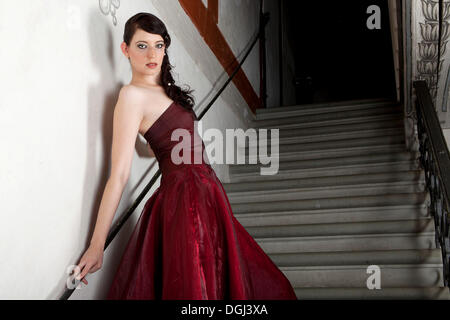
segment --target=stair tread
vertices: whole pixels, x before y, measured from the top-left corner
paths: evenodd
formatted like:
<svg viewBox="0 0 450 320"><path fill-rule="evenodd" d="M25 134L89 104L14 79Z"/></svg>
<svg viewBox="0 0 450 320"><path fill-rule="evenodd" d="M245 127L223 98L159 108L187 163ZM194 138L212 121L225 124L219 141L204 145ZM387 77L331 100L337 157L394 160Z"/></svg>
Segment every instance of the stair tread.
<svg viewBox="0 0 450 320"><path fill-rule="evenodd" d="M261 242L270 242L279 241L294 242L311 240L330 239L328 238L339 239L344 239L367 238L377 238L400 237L407 237L434 236L435 232L423 232L419 234L413 233L401 233L379 234L372 234L350 235L343 235L321 236L320 235L314 236L290 237L266 238L254 238Z"/></svg>
<svg viewBox="0 0 450 320"><path fill-rule="evenodd" d="M376 211L378 212L382 210L401 210L422 209L426 210L427 206L424 204L416 205L418 204L412 204L410 205L381 206L371 207L355 207L343 208L321 209L314 209L306 210L308 209L301 210L287 211L289 210L284 211L282 210L270 212L256 212L254 213L232 214L236 217L257 217L272 216L295 215L317 214L321 213L326 214L344 212L356 212L367 211L371 212Z"/></svg>
<svg viewBox="0 0 450 320"><path fill-rule="evenodd" d="M382 287L379 289L356 288L342 287L307 287L303 288L294 288L296 295L299 300L315 300L319 299L328 300L344 299L353 300L369 299L392 300L392 299L399 300L403 299L407 300L414 299L435 299L450 300L449 288L441 287Z"/></svg>
<svg viewBox="0 0 450 320"><path fill-rule="evenodd" d="M428 192L411 192L414 190L407 190L400 193L388 193L383 189L367 189L359 190L359 195L353 195L347 190L342 189L335 191L333 195L327 194L326 190L319 194L313 193L314 197L308 199L305 194L301 194L303 199L295 198L295 194L285 196L285 200L279 200L267 199L264 202L265 197L254 198L250 199L234 200L234 202L230 202L234 213L238 213L253 212L257 211L262 212L269 212L278 209L283 211L288 210L298 210L323 208L324 209L330 209L356 207L381 206L394 205L403 205L408 203L413 204L422 204L429 200L430 196Z"/></svg>
<svg viewBox="0 0 450 320"><path fill-rule="evenodd" d="M320 186L310 187L290 188L286 188L274 190L268 190L246 191L227 192L228 197L231 198L235 196L252 195L260 195L264 194L267 195L281 193L292 192L296 192L300 193L308 191L336 190L349 189L359 189L376 187L399 186L424 185L425 181L421 180L419 181L399 181L387 182L365 183L359 183L343 185Z"/></svg>
<svg viewBox="0 0 450 320"><path fill-rule="evenodd" d="M360 137L365 135L368 137L381 137L393 135L404 135L404 129L400 127L395 128L386 128L380 133L381 129L373 129L357 130L349 132L327 133L322 133L310 135L293 136L289 136L285 137L282 136L283 130L279 130L279 144L289 144L298 143L298 141L309 141L307 142L316 141L319 139L344 140L349 139L349 138L345 136L351 136L352 139L356 135ZM256 137L256 141L259 143L269 142L269 147L271 140L270 133L267 134L268 138L259 138L258 131ZM245 145L249 147L249 144Z"/></svg>
<svg viewBox="0 0 450 320"><path fill-rule="evenodd" d="M322 172L315 171L305 172L296 172L288 176L277 176L270 179L255 179L248 181L244 181L225 183L223 185L227 193L242 191L256 192L258 190L263 190L276 188L280 189L298 187L317 187L324 184L329 185L342 185L357 184L365 182L382 183L401 181L409 181L411 182L424 181L424 174L422 170L414 169L416 170L400 171L364 172L357 172L350 174L345 174L345 172L332 171L330 170Z"/></svg>
<svg viewBox="0 0 450 320"><path fill-rule="evenodd" d="M392 166L405 161L416 161L416 167L420 167L418 154L415 152L407 152L399 150L395 148L391 148L392 153L386 154L378 152L379 148L371 149L346 149L334 152L330 150L327 152L302 151L279 154L278 170L275 174L269 175L262 175L260 170L267 166L260 163L229 164L229 168L231 178L247 177L258 176L266 178L274 178L279 175L294 170L298 173L304 173L323 170L330 170L334 168L341 170L355 168L379 166ZM249 163L251 159L255 160L257 158L247 157Z"/></svg>
<svg viewBox="0 0 450 320"><path fill-rule="evenodd" d="M390 103L397 103L391 100L383 98L377 99L360 99L354 100L338 101L321 103L305 104L285 106L268 108L260 108L256 109L256 113L259 114L269 113L276 112L281 112L289 110L294 110L308 108L315 108L323 106L339 106L344 105L363 104L367 104Z"/></svg>
<svg viewBox="0 0 450 320"><path fill-rule="evenodd" d="M380 102L378 103L366 103L354 104L332 105L324 105L320 107L306 107L306 106L294 108L293 107L268 113L257 113L255 118L257 120L276 119L288 117L305 115L341 112L361 111L361 110L385 108L386 109L390 108L398 110L400 107L398 103L388 102Z"/></svg>
<svg viewBox="0 0 450 320"><path fill-rule="evenodd" d="M362 144L365 145L394 145L404 141L404 134L398 134L396 135L369 137L355 137L343 139L327 141L314 141L312 142L304 141L287 144L278 144L268 145L267 148L270 149L270 155L279 153L295 151L299 148L306 151L319 150L323 151L331 149L348 148L348 146L357 147ZM256 153L258 146L252 147L248 144L244 147L238 147L239 154L246 155L252 152ZM272 149L277 148L278 152Z"/></svg>
<svg viewBox="0 0 450 320"><path fill-rule="evenodd" d="M374 116L398 114L402 114L402 110L399 106L388 105L384 106L380 106L376 108L368 106L362 106L357 108L350 106L345 106L326 108L314 110L306 110L290 111L286 112L284 117L280 112L277 116L275 114L263 116L257 116L257 118L251 121L260 127L265 125L278 124L286 124L295 123L299 121L306 122L333 121L334 120L349 120L353 118L357 118Z"/></svg>
<svg viewBox="0 0 450 320"><path fill-rule="evenodd" d="M230 182L224 182L223 185L227 188L244 184L255 183L260 183L304 179L346 176L357 177L355 176L396 174L399 175L404 172L421 171L420 165L418 160L408 160L404 161L398 161L377 163L359 164L353 164L316 168L318 167L300 168L293 167L284 169L280 168L277 174L273 175L260 175L253 172L242 172L230 173Z"/></svg>
<svg viewBox="0 0 450 320"><path fill-rule="evenodd" d="M420 222L425 223L434 222L431 216L427 217L420 217L416 219L408 218L398 220L392 220L370 221L356 221L334 222L328 222L306 223L284 223L281 219L273 223L249 225L241 223L246 229L264 228L279 227L300 226L305 227L309 226L310 227L327 225L328 226L357 225L366 224L393 224L416 223Z"/></svg>
<svg viewBox="0 0 450 320"><path fill-rule="evenodd" d="M310 271L329 270L334 271L339 270L343 270L362 269L366 270L368 266L367 264L362 264L360 265L343 265L321 266L297 266L287 267L289 266L282 267L278 267L283 271L312 270ZM442 263L424 263L422 264L378 264L379 267L395 269L406 269L427 268L434 268L438 267L438 268L442 267Z"/></svg>
<svg viewBox="0 0 450 320"><path fill-rule="evenodd" d="M342 119L317 119L314 121L305 121L308 119L303 119L304 122L285 123L281 123L273 121L270 124L269 120L252 121L251 127L256 128L299 128L320 127L324 127L332 125L344 125L365 122L370 122L392 120L401 119L404 115L400 112L395 113L365 116L349 117Z"/></svg>
<svg viewBox="0 0 450 320"><path fill-rule="evenodd" d="M346 147L322 150L315 150L299 151L297 150L293 151L289 151L274 153L269 154L273 157L276 156L280 156L280 164L283 160L282 157L293 156L307 155L309 159L316 159L311 157L315 154L323 154L324 152L328 155L328 159L332 157L333 153L338 154L342 154L348 152L353 152L361 154L361 153L378 151L383 150L384 152L388 151L397 150L397 153L405 153L406 149L404 143L397 143L399 144L376 145L368 146L364 146ZM242 166L242 164L233 164L230 166ZM252 157L245 155L245 157L247 160ZM261 165L259 164L246 164L244 165Z"/></svg>

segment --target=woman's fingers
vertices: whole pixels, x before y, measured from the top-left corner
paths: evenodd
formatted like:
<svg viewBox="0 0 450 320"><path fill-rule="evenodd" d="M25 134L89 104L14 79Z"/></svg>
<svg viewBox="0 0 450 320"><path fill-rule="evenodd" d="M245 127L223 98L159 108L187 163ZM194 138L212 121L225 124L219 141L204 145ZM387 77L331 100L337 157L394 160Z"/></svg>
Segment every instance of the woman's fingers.
<svg viewBox="0 0 450 320"><path fill-rule="evenodd" d="M87 281L88 280L84 279L86 273L88 273L85 271L90 269L88 267L87 264L76 278L78 280L80 280L87 285Z"/></svg>
<svg viewBox="0 0 450 320"><path fill-rule="evenodd" d="M84 278L87 273L88 273L91 268L91 265L90 264L86 264L83 269L82 269L80 273L76 278L78 280L80 280Z"/></svg>
<svg viewBox="0 0 450 320"><path fill-rule="evenodd" d="M81 259L77 267L78 267L79 273L75 278L76 280L81 281L85 284L86 284L87 286L88 282L85 278L88 272L89 273L93 273L100 269L101 268L102 260L101 258L99 259L92 257L93 254L88 250Z"/></svg>
<svg viewBox="0 0 450 320"><path fill-rule="evenodd" d="M85 278L86 274L89 273L93 273L92 268L93 270L93 267L88 265L86 265L81 273L80 272L79 279L81 279L81 281L87 285L88 283L86 279Z"/></svg>
<svg viewBox="0 0 450 320"><path fill-rule="evenodd" d="M81 273L81 268L82 270L85 265L87 263L83 260L81 260L77 266L79 269Z"/></svg>
<svg viewBox="0 0 450 320"><path fill-rule="evenodd" d="M75 277L76 280L80 280L80 275L81 277L82 270L86 263L84 262L86 261L81 260L77 266L76 267L74 271L75 272L79 271L79 274L76 274Z"/></svg>

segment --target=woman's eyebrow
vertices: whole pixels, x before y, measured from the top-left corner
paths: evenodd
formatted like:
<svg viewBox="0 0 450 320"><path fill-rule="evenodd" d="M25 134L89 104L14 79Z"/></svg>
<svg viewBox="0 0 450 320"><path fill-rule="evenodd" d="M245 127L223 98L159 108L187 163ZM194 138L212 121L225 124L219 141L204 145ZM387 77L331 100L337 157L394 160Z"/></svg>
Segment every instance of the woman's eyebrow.
<svg viewBox="0 0 450 320"><path fill-rule="evenodd" d="M139 40L136 42L141 42L148 43L148 42L143 40ZM160 42L164 43L164 41L163 40L159 40L154 43L159 43Z"/></svg>

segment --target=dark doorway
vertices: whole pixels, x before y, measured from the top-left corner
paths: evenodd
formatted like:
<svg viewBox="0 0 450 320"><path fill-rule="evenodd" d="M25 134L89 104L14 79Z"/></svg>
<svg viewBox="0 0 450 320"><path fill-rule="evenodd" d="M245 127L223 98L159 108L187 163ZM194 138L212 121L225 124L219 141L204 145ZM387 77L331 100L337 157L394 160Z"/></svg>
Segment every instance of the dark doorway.
<svg viewBox="0 0 450 320"><path fill-rule="evenodd" d="M296 99L298 104L373 98L395 98L395 79L387 0L363 0L341 1L332 0L310 1L300 1L284 0L284 11L287 24L285 36L293 50L295 58L295 67ZM369 29L366 25L367 20L371 14L367 13L367 8L371 5L379 5L381 16L381 29Z"/></svg>

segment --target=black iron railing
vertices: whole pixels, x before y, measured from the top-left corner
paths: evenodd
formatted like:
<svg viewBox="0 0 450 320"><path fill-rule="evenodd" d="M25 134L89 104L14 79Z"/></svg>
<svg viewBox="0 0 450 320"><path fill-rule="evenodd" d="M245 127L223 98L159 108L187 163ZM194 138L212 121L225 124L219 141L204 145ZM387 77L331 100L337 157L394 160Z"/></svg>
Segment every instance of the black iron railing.
<svg viewBox="0 0 450 320"><path fill-rule="evenodd" d="M200 114L198 117L198 121L203 117L227 86L239 70L259 38L264 38L265 27L269 20L269 13L262 13L262 9L261 7L260 22L259 20L260 25L256 35L252 41L249 48L239 64L232 73L216 94ZM133 203L112 227L105 242L104 251L115 237L127 220L139 205L157 180L161 173L159 168L152 178ZM65 292L61 295L60 300L67 300L81 281L74 279L74 283L72 285L73 289L66 288ZM262 92L263 96L261 97L263 105L266 95L264 84ZM264 77L265 82L265 74L261 74L261 77ZM265 73L265 65L263 69ZM262 1L261 2L260 1L262 7Z"/></svg>
<svg viewBox="0 0 450 320"><path fill-rule="evenodd" d="M436 247L441 248L443 261L443 273L445 286L449 287L450 265L449 215L450 177L450 155L433 103L426 81L421 80L412 82L416 92L416 106L417 126L420 155L420 163L425 172L426 185L430 195L429 212L434 217L436 241Z"/></svg>

